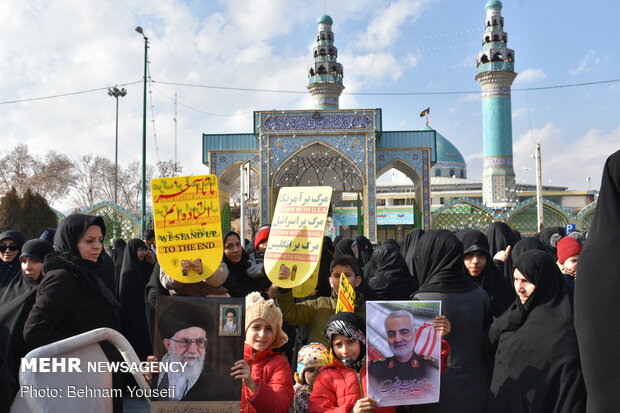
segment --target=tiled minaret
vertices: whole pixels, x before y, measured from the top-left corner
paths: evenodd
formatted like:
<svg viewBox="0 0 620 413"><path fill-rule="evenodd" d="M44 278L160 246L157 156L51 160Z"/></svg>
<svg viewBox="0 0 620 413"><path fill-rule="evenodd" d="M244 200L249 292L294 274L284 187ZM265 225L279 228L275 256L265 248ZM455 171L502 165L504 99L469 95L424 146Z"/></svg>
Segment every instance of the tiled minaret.
<svg viewBox="0 0 620 413"><path fill-rule="evenodd" d="M513 167L511 101L511 86L516 76L514 69L514 51L507 47L507 34L504 30L504 20L501 14L502 4L499 0L489 0L486 4L486 29L482 40L483 50L478 54L477 63L478 73L475 79L479 82L482 92L483 146L484 163L483 168L483 202L487 207L500 209L514 206L516 202L515 183L515 175Z"/></svg>
<svg viewBox="0 0 620 413"><path fill-rule="evenodd" d="M314 104L313 105L314 109L339 109L339 96L344 88L343 81L343 68L341 64L337 62L337 49L334 45L334 35L331 29L333 22L330 16L324 15L317 20L318 30L316 41L316 45L313 50L314 59L314 63L308 67L308 71L309 83L307 87L313 97Z"/></svg>

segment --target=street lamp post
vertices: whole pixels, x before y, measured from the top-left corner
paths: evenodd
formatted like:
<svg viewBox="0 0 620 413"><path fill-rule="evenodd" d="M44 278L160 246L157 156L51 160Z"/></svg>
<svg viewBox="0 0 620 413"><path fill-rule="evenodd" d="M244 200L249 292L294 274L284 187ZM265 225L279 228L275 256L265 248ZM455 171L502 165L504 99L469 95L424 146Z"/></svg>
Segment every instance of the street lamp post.
<svg viewBox="0 0 620 413"><path fill-rule="evenodd" d="M114 203L118 205L118 196L117 198L118 190L118 98L126 96L127 92L125 88L118 89L116 86L108 89L108 95L116 99L116 116L115 151L115 163L114 186Z"/></svg>
<svg viewBox="0 0 620 413"><path fill-rule="evenodd" d="M146 114L147 106L146 108L147 96L147 75L148 53L148 39L144 34L142 27L139 26L134 29L144 37L144 75L143 98L143 122L142 157L142 194L141 217L141 228L143 234L146 229Z"/></svg>

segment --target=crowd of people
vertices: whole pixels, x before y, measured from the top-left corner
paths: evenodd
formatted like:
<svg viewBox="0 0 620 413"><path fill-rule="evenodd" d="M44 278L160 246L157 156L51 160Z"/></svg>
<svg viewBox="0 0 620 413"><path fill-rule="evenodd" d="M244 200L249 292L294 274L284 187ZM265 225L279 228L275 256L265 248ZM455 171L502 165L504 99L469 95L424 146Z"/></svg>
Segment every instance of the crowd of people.
<svg viewBox="0 0 620 413"><path fill-rule="evenodd" d="M485 231L412 230L401 241L387 240L374 246L365 236L324 238L317 287L309 297L295 299L291 290L275 286L266 275L263 264L270 228L265 224L250 243L231 230L223 236L224 255L214 275L201 282L186 285L171 278L157 263L155 235L151 230L142 239L116 240L104 251L105 223L100 217L75 214L62 220L52 238L27 240L15 229L0 234L0 411L7 411L17 391L19 362L27 351L95 328L108 327L121 331L143 361L153 353L154 310L161 295L201 297L246 297L245 325L236 325L236 311L226 312L226 327L232 332L245 328L245 355L231 368L231 376L242 381L240 400L242 412L387 412L586 412L613 412L619 397L616 346L620 342L617 309L611 311L620 278L618 254L608 253L620 236L620 152L611 156L606 165L596 214L590 234L564 233L563 227L546 228L534 237L523 237L503 222L495 222ZM380 406L366 394L366 301L440 300L442 315L432 322L443 338L439 402L410 406ZM386 325L395 359L374 369L423 365L401 341L414 334L413 321L398 313ZM341 273L356 291L354 312L335 313ZM189 338L172 335L168 344L205 350L204 330ZM282 279L290 276L290 270L284 265L277 276ZM103 347L110 360L118 357L113 348ZM200 262L187 263L201 273ZM115 410L122 410L121 401L116 401Z"/></svg>

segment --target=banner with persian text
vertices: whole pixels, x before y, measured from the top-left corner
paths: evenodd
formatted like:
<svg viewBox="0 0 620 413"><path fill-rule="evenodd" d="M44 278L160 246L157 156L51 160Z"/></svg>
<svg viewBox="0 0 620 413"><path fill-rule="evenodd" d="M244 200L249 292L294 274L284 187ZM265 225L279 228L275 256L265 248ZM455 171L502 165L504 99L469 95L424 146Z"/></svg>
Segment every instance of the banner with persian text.
<svg viewBox="0 0 620 413"><path fill-rule="evenodd" d="M317 267L320 259L325 227L333 189L327 186L320 187L286 187L280 189L270 232L264 263L265 272L273 283L283 288L293 288L305 282L312 274ZM290 277L283 279L279 279L278 275L282 266L287 266L290 270Z"/></svg>
<svg viewBox="0 0 620 413"><path fill-rule="evenodd" d="M151 186L158 261L162 269L175 280L187 283L199 282L211 276L219 266L223 255L222 234L217 177L213 175L158 178L151 180Z"/></svg>

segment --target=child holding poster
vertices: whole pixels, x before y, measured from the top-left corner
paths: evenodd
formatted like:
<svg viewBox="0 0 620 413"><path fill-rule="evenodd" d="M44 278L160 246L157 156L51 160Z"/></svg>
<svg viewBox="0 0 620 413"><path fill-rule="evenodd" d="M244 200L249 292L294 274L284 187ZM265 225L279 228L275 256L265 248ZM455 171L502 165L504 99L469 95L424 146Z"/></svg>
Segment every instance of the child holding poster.
<svg viewBox="0 0 620 413"><path fill-rule="evenodd" d="M359 413L382 412L396 412L396 407L378 407L376 401L367 397L366 364L365 360L366 346L366 325L364 319L354 313L342 312L334 315L330 318L325 331L325 335L330 344L333 356L333 360L331 364L322 368L315 381L309 404L309 413L318 413L335 411Z"/></svg>
<svg viewBox="0 0 620 413"><path fill-rule="evenodd" d="M231 376L243 381L241 400L241 412L262 412L287 413L293 399L293 386L290 367L286 358L280 354L272 351L286 343L289 339L282 329L282 313L273 300L264 300L259 292L252 292L246 298L245 333L244 359L236 362L231 369Z"/></svg>
<svg viewBox="0 0 620 413"><path fill-rule="evenodd" d="M345 274L349 283L357 290L362 281L362 273L355 257L344 255L333 259L330 268L329 282L332 289L332 297L320 297L298 303L294 302L291 289L278 288L276 294L276 300L283 313L284 321L290 325L299 326L309 324L310 328L308 342L318 342L328 346L329 345L322 333L325 326L330 317L336 312L337 299L341 274ZM365 301L363 295L357 292L354 305L355 313L363 316L365 312ZM278 274L281 279L290 277L290 269L284 265Z"/></svg>

